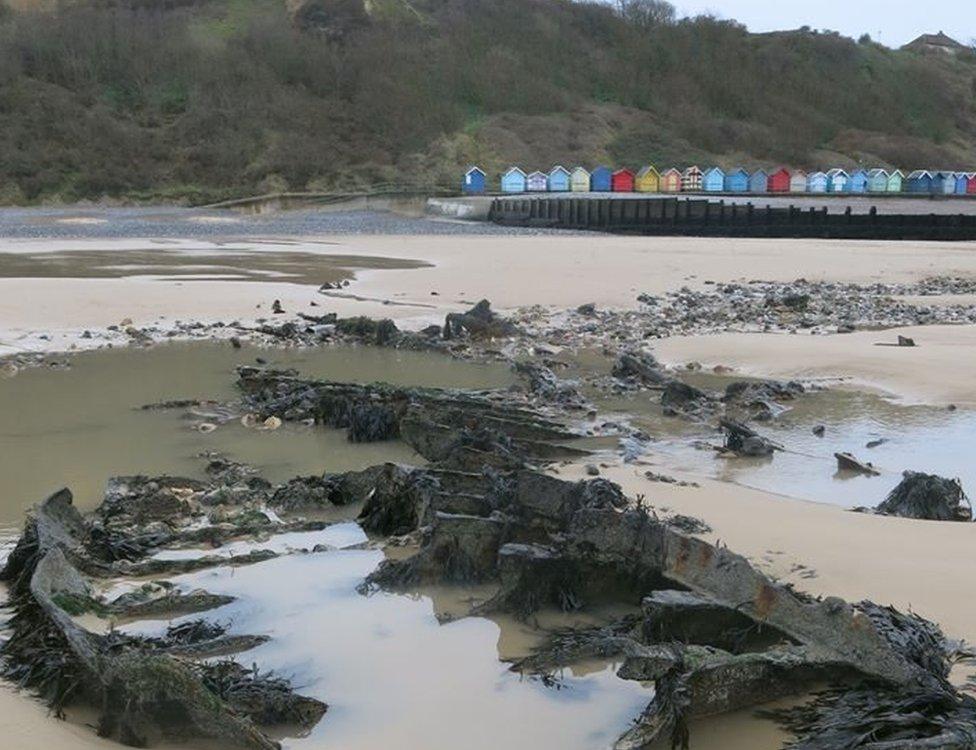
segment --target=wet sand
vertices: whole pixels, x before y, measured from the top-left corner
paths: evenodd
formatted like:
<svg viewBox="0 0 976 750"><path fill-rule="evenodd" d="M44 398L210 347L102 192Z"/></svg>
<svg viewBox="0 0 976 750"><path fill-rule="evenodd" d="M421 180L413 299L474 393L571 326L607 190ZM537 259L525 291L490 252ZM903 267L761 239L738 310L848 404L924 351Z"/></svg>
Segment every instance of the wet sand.
<svg viewBox="0 0 976 750"><path fill-rule="evenodd" d="M836 595L854 602L865 598L915 612L940 624L948 635L976 643L976 581L966 572L976 561L976 524L927 522L854 513L823 503L808 502L732 484L675 473L675 477L697 481L701 488L685 488L647 481L635 467L616 466L602 471L605 477L620 484L628 495L645 494L649 504L704 519L714 530L705 537L747 557L763 571L814 595ZM562 478L584 477L582 466L560 472ZM814 577L802 576L808 570L814 571Z"/></svg>
<svg viewBox="0 0 976 750"><path fill-rule="evenodd" d="M487 296L500 309L532 304L567 308L590 302L606 307L633 308L640 292L659 293L686 285L700 288L706 281L791 280L797 279L864 282L907 282L935 275L976 276L976 243L912 243L836 241L726 240L719 242L689 238L634 238L597 235L546 237L415 236L331 237L316 240L249 242L254 253L300 253L322 258L327 266L334 255L353 267L356 278L348 288L322 295L315 285L270 280L226 281L136 277L120 278L0 278L0 354L84 345L77 335L85 328L104 327L130 318L135 325L170 324L177 319L253 321L268 314L272 300L280 299L287 311L306 310L314 300L322 311L390 317L408 326L424 326ZM976 387L966 375L976 364L976 327L908 330L925 344L915 352L872 346L875 341L893 340L895 332L823 338L804 336L731 336L670 340L659 345L659 353L671 360L719 361L756 374L799 373L851 378L916 401L976 403ZM19 253L107 251L127 252L145 247L145 242L109 240L61 242L46 240L4 242L1 251ZM431 267L357 270L349 258L356 255L377 259L427 262ZM169 252L214 253L220 246L175 239L164 244ZM939 378L931 378L932 362L941 370Z"/></svg>
<svg viewBox="0 0 976 750"><path fill-rule="evenodd" d="M816 379L844 381L846 386L892 394L905 402L976 407L976 381L972 376L976 361L976 326L914 326L910 327L825 336L738 333L671 338L655 343L655 353L665 364L701 363L706 369L719 365L735 368L738 374L791 379ZM899 335L914 339L917 345L913 348L892 346Z"/></svg>

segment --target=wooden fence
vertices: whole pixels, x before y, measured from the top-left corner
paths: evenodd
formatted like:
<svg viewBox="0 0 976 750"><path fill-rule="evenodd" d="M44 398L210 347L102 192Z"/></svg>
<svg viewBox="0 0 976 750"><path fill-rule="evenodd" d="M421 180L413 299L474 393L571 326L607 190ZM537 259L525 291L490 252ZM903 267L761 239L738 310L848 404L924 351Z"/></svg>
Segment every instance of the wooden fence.
<svg viewBox="0 0 976 750"><path fill-rule="evenodd" d="M976 240L976 215L956 214L910 214L880 213L874 206L867 213L854 213L849 206L844 212L829 212L827 207L801 208L764 206L703 199L629 199L550 197L501 197L493 200L489 216L490 220L501 225L601 231L626 234L699 236L918 240Z"/></svg>

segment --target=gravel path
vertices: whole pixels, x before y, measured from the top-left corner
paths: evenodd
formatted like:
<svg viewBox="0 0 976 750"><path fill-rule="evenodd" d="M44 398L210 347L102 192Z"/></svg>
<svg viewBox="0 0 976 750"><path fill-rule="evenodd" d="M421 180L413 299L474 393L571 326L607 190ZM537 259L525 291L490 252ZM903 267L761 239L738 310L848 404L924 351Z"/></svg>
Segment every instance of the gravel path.
<svg viewBox="0 0 976 750"><path fill-rule="evenodd" d="M258 215L248 215L228 209L148 208L0 208L0 238L26 239L175 238L193 239L346 235L525 235L561 233L565 231L504 227L482 222L468 222L415 218L389 212L362 210L290 210Z"/></svg>

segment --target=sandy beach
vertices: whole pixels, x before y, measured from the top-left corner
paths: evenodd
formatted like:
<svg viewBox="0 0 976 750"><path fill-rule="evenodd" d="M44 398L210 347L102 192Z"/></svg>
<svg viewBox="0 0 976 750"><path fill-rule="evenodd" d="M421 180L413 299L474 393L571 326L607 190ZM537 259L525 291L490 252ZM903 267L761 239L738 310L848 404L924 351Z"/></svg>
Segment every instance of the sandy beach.
<svg viewBox="0 0 976 750"><path fill-rule="evenodd" d="M185 320L251 320L266 316L275 298L289 311L306 311L312 302L339 315L386 316L415 329L487 297L501 311L531 304L564 309L591 302L600 307L631 309L640 293L658 294L685 286L701 289L707 282L820 280L865 283L914 281L937 275L976 278L976 244L750 240L705 241L691 238L630 238L598 235L486 237L342 236L287 241L237 242L232 247L256 253L306 253L312 256L359 256L427 262L428 268L354 270L356 280L347 288L321 295L314 286L281 280L190 280L141 274L120 278L0 278L0 354L84 346L78 335L86 328L106 327L127 319L136 326ZM728 365L754 375L842 378L914 401L976 403L976 389L965 375L976 362L973 327L928 327L923 331L860 332L842 337L731 335L669 339L657 345L656 351L665 361ZM78 252L96 247L125 253L148 244L124 240L82 241L20 240L3 243L2 252L29 253ZM191 255L227 248L202 241L173 240L164 248ZM919 350L907 352L873 344L892 340L899 332L919 339Z"/></svg>
<svg viewBox="0 0 976 750"><path fill-rule="evenodd" d="M351 268L354 278L349 286L322 294L316 285L279 278L252 280L192 280L142 274L117 278L0 278L0 354L64 350L89 346L80 333L130 320L136 326L194 320L252 321L266 316L276 298L287 311L308 311L314 301L321 312L389 317L408 328L419 328L486 297L502 312L533 304L561 310L592 302L602 308L633 309L639 293L661 294L685 286L700 290L707 282L819 280L853 282L911 282L938 275L976 278L976 244L671 239L549 235L536 237L444 236L342 236L234 243L235 249L258 254L289 252L424 261L429 267L402 269ZM971 524L932 523L863 515L691 475L678 478L698 481L699 489L652 483L632 466L614 465L603 472L630 495L645 494L651 504L702 518L714 529L708 538L746 556L767 573L815 595L836 595L855 601L865 598L916 612L941 624L949 635L976 642L976 584L964 572L975 559L976 528ZM665 363L732 367L737 374L832 381L846 388L871 389L905 402L976 407L976 326L920 326L909 328L825 336L773 333L678 336L652 343L653 352ZM11 747L27 749L108 747L86 728L51 720L37 703L0 689L0 723ZM0 252L15 254L69 253L95 248L125 253L142 244L126 240L81 241L19 240L0 242ZM164 246L171 253L221 252L219 244L175 239ZM917 348L884 347L899 335L915 338ZM562 470L563 477L582 476L582 466Z"/></svg>

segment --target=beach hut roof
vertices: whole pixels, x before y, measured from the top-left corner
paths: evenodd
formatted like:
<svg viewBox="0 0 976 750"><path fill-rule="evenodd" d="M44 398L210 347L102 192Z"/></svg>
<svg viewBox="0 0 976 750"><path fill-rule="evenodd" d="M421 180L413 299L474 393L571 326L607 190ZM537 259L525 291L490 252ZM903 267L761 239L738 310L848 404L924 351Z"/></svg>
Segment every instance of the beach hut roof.
<svg viewBox="0 0 976 750"><path fill-rule="evenodd" d="M828 171L827 174L829 176L836 176L840 175L849 176L845 170L841 168L835 168Z"/></svg>
<svg viewBox="0 0 976 750"><path fill-rule="evenodd" d="M909 174L909 179L916 179L924 177L932 177L932 173L927 170L915 170Z"/></svg>
<svg viewBox="0 0 976 750"><path fill-rule="evenodd" d="M684 172L684 174L699 173L701 173L701 169L697 166L692 166L688 167Z"/></svg>
<svg viewBox="0 0 976 750"><path fill-rule="evenodd" d="M564 167L560 165L556 165L550 170L549 174L551 175L560 172L567 175L571 173Z"/></svg>
<svg viewBox="0 0 976 750"><path fill-rule="evenodd" d="M899 169L897 169L889 173L889 177L895 177L893 176L903 177L905 176L903 172Z"/></svg>
<svg viewBox="0 0 976 750"><path fill-rule="evenodd" d="M650 174L659 174L654 166L649 165L642 168L638 171L637 175L641 177L646 176Z"/></svg>
<svg viewBox="0 0 976 750"><path fill-rule="evenodd" d="M792 173L794 177L800 176L804 176L804 177L808 176L808 173L803 170L796 170Z"/></svg>
<svg viewBox="0 0 976 750"><path fill-rule="evenodd" d="M724 175L726 173L720 167L714 166L707 170L705 174L712 174L716 173Z"/></svg>
<svg viewBox="0 0 976 750"><path fill-rule="evenodd" d="M676 174L680 176L682 174L681 173L677 168L673 167L665 171L663 174L666 175Z"/></svg>
<svg viewBox="0 0 976 750"><path fill-rule="evenodd" d="M521 168L516 166L513 166L506 170L505 175L515 174L519 174L525 178L526 174Z"/></svg>
<svg viewBox="0 0 976 750"><path fill-rule="evenodd" d="M629 174L633 175L635 173L631 169L625 167L617 169L613 173L614 175L623 174Z"/></svg>
<svg viewBox="0 0 976 750"><path fill-rule="evenodd" d="M584 174L589 175L590 173L587 169L581 166L577 166L573 171L573 174Z"/></svg>
<svg viewBox="0 0 976 750"><path fill-rule="evenodd" d="M868 175L872 177L882 176L890 176L886 169L877 168L869 170Z"/></svg>
<svg viewBox="0 0 976 750"><path fill-rule="evenodd" d="M534 171L527 176L531 177L547 177L546 173L537 170L535 171Z"/></svg>
<svg viewBox="0 0 976 750"><path fill-rule="evenodd" d="M467 175L478 173L482 175L486 175L484 170L477 166L470 166L465 173Z"/></svg>
<svg viewBox="0 0 976 750"><path fill-rule="evenodd" d="M753 175L757 175L761 174L768 175L768 172L764 169L760 168L752 173Z"/></svg>

